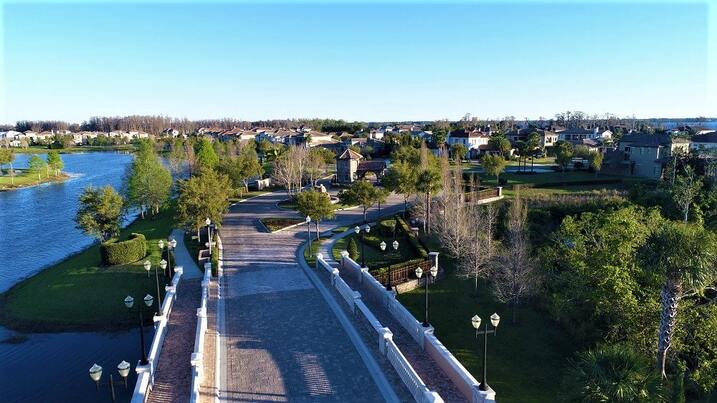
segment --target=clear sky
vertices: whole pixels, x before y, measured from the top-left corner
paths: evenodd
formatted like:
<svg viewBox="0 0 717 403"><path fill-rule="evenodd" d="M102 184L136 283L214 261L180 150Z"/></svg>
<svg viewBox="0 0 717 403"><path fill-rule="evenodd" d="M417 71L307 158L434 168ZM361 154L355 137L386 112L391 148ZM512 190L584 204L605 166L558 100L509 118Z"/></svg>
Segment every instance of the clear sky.
<svg viewBox="0 0 717 403"><path fill-rule="evenodd" d="M2 97L0 124L23 119L55 119L79 121L98 115L159 114L192 119L230 117L252 120L269 118L332 117L358 121L456 119L467 113L482 118L551 116L566 110L648 117L716 116L717 108L706 95L715 93L714 55L708 54L710 34L714 44L715 0L678 2L544 2L534 1L489 3L479 1L448 4L417 2L335 4L330 2L253 4L244 2L196 3L24 3L6 0L2 12Z"/></svg>

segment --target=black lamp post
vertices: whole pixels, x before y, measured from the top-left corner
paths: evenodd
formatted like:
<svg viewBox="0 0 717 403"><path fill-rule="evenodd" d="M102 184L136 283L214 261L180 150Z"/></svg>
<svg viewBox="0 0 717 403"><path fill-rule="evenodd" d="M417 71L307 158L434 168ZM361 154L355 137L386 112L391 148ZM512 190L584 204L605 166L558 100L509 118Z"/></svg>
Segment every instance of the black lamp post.
<svg viewBox="0 0 717 403"><path fill-rule="evenodd" d="M479 390L484 391L489 389L487 382L487 344L488 334L493 333L495 336L497 333L497 329L500 319L499 315L495 313L490 316L490 322L494 328L493 330L488 330L488 322L485 323L485 327L483 331L479 331L481 319L478 315L474 315L471 320L473 326L475 330L476 338L480 335L484 335L484 349L483 372L481 384L479 386Z"/></svg>
<svg viewBox="0 0 717 403"><path fill-rule="evenodd" d="M158 306L161 309L162 302L158 277L158 273L157 266L155 266L155 275L157 292ZM144 263L144 267L147 272L149 277L149 272L152 266L150 261L146 260Z"/></svg>
<svg viewBox="0 0 717 403"><path fill-rule="evenodd" d="M98 393L101 384L100 381L102 373L102 367L95 363L89 370L89 375L91 379L95 382ZM127 378L131 367L129 363L123 360L117 367L119 375L123 378L125 387L127 390ZM113 377L111 373L109 377L109 383L105 385L108 385L110 389L112 400L114 402L116 401L116 397L115 393Z"/></svg>
<svg viewBox="0 0 717 403"><path fill-rule="evenodd" d="M362 267L366 267L365 258L365 233L370 233L371 227L367 224L363 227L364 233L360 233L362 228L358 226L355 227L354 230L357 235L361 234L361 251Z"/></svg>
<svg viewBox="0 0 717 403"><path fill-rule="evenodd" d="M429 283L430 277L436 278L438 270L437 266L432 266L429 273L426 273L425 284L425 315L423 323L423 327L429 327L430 325L428 320L429 312ZM423 271L419 266L415 271L416 276L420 280L421 276L422 278Z"/></svg>
<svg viewBox="0 0 717 403"><path fill-rule="evenodd" d="M142 306L141 304L137 306L137 310L139 315L139 322L140 334L141 350L140 365L148 365L148 361L146 353L145 343L144 339ZM148 307L152 307L154 299L151 295L147 294L143 300L144 304ZM134 304L134 300L131 296L127 296L124 301L125 304L128 309L132 310Z"/></svg>
<svg viewBox="0 0 717 403"><path fill-rule="evenodd" d="M386 286L386 291L390 291L392 290L391 269L391 265L389 261L388 268L388 278ZM397 251L399 244L397 240L394 240L392 244L394 251ZM383 251L387 250L386 249L386 244L383 240L380 245L380 249Z"/></svg>
<svg viewBox="0 0 717 403"><path fill-rule="evenodd" d="M310 254L311 252L311 238L310 229L311 217L307 215L305 221L307 225L307 243L309 248Z"/></svg>
<svg viewBox="0 0 717 403"><path fill-rule="evenodd" d="M206 217L205 222L207 229L207 233L209 252L210 256L212 253L211 244L212 240L211 233L211 221L208 217L207 219Z"/></svg>

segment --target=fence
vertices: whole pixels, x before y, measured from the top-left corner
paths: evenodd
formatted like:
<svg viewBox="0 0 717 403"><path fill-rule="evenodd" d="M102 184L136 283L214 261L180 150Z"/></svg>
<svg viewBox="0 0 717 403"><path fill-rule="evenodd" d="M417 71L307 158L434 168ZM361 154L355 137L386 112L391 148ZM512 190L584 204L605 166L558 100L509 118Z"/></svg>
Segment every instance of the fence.
<svg viewBox="0 0 717 403"><path fill-rule="evenodd" d="M417 267L421 267L424 273L429 273L434 261L430 259L425 260L413 261L406 262L391 266L389 270L379 273L374 274L374 276L381 284L388 284L389 271L392 285L397 285L416 279L415 271Z"/></svg>
<svg viewBox="0 0 717 403"><path fill-rule="evenodd" d="M146 399L152 389L154 382L154 372L156 368L167 331L169 317L176 298L176 290L183 272L183 267L177 266L174 270L174 275L170 284L165 287L166 293L160 310L160 314L153 317L155 331L149 351L147 365L137 365L136 370L138 375L137 380L131 401L133 403L143 403Z"/></svg>
<svg viewBox="0 0 717 403"><path fill-rule="evenodd" d="M337 290L354 314L358 313L361 321L368 324L375 332L378 338L379 350L386 355L389 361L397 372L406 386L417 401L421 403L438 403L443 401L437 393L430 391L392 340L392 334L388 328L384 328L363 302L360 293L352 290L339 275L339 270L330 266L324 259L322 254L316 254L316 265L317 269L323 268L331 277L331 283ZM346 256L348 260L346 267L355 272L358 265ZM393 296L372 278L384 294ZM370 276L367 272L360 270L362 276Z"/></svg>

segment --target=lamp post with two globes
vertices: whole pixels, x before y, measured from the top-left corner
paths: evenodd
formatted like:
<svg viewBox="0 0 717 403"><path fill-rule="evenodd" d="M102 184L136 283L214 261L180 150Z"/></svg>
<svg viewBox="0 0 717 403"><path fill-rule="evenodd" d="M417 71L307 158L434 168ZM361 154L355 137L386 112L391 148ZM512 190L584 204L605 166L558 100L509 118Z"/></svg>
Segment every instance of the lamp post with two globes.
<svg viewBox="0 0 717 403"><path fill-rule="evenodd" d="M145 343L143 325L143 308L141 304L136 307L136 309L139 315L139 322L140 336L141 348L140 365L148 365L148 359L147 359ZM147 294L144 298L143 301L147 308L153 306L154 299L151 295ZM131 296L127 296L124 300L125 306L131 311L134 305L134 300Z"/></svg>
<svg viewBox="0 0 717 403"><path fill-rule="evenodd" d="M95 382L98 393L100 386L100 381L102 374L103 368L95 363L89 370L89 375L91 379ZM123 378L125 387L127 390L127 378L129 374L131 366L129 363L123 360L117 367L119 375ZM113 377L110 373L108 386L109 386L111 393L112 401L115 402L116 400Z"/></svg>
<svg viewBox="0 0 717 403"><path fill-rule="evenodd" d="M211 221L208 217L207 219L206 217L205 222L207 229L207 236L208 240L207 245L209 249L209 253L210 255L212 254L212 250L211 245L212 245L211 228Z"/></svg>
<svg viewBox="0 0 717 403"><path fill-rule="evenodd" d="M162 304L162 300L161 296L159 283L157 266L155 266L155 274L157 293L158 305L160 308ZM147 272L148 276L152 265L150 261L146 260L144 263L144 268Z"/></svg>
<svg viewBox="0 0 717 403"><path fill-rule="evenodd" d="M431 266L430 271L426 273L425 284L425 317L423 323L423 327L429 327L430 325L428 320L429 312L429 281L431 276L435 280L439 269L435 266ZM419 267L414 271L419 281L423 274L423 270Z"/></svg>
<svg viewBox="0 0 717 403"><path fill-rule="evenodd" d="M392 290L391 269L391 265L389 261L388 268L388 278L386 286L386 290L390 291ZM399 244L397 240L394 240L392 244L394 251L398 251ZM385 251L387 246L385 242L383 241L379 244L381 251Z"/></svg>
<svg viewBox="0 0 717 403"><path fill-rule="evenodd" d="M494 329L492 330L488 330L488 322L485 322L485 327L483 331L479 331L482 320L478 315L474 315L471 319L471 323L475 330L476 338L480 335L484 335L484 340L483 371L481 384L479 386L479 390L484 391L489 389L487 382L487 344L488 334L492 333L497 336L497 328L500 321L499 314L495 313L490 316L490 322Z"/></svg>
<svg viewBox="0 0 717 403"><path fill-rule="evenodd" d="M357 235L361 234L361 249L362 267L366 267L365 258L365 246L364 248L365 240L365 235L366 233L370 233L371 227L367 224L362 228L358 226L354 227L354 231ZM360 231L363 229L363 233Z"/></svg>

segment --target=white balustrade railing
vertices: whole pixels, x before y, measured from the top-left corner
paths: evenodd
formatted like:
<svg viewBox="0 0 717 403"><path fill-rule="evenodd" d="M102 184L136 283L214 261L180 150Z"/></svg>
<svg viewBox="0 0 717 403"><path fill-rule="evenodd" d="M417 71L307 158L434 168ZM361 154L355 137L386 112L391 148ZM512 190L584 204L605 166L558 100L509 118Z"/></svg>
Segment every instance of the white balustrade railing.
<svg viewBox="0 0 717 403"><path fill-rule="evenodd" d="M415 371L397 346L392 340L388 340L386 344L386 355L389 361L401 378L411 394L417 402L443 402L442 398L436 393L430 391L422 380Z"/></svg>
<svg viewBox="0 0 717 403"><path fill-rule="evenodd" d="M137 365L136 370L138 375L137 379L131 400L132 403L143 403L149 395L154 383L154 373L157 367L162 347L167 331L169 317L176 298L176 290L183 272L183 266L176 266L174 270L175 273L170 284L165 287L166 292L158 315L153 316L155 331L149 351L147 365Z"/></svg>

